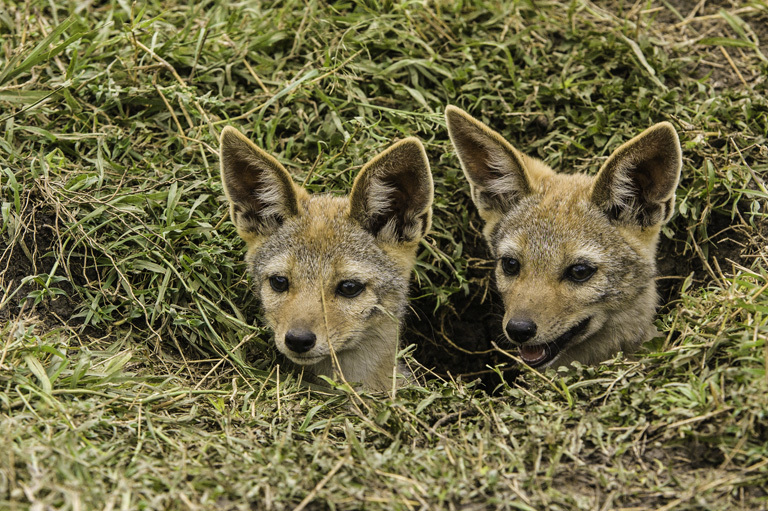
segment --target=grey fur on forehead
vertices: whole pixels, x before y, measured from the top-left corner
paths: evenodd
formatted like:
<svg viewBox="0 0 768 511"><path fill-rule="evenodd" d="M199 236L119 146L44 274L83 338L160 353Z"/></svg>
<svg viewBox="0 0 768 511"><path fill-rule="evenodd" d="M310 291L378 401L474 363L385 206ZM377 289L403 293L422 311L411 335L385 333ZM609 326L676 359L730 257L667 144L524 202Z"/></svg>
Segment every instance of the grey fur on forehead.
<svg viewBox="0 0 768 511"><path fill-rule="evenodd" d="M539 196L529 196L520 201L499 221L490 235L493 254L499 258L509 254L500 253L500 248L504 245L504 241L520 234L524 235L526 240L525 252L531 262L545 266L552 263L552 258L561 253L571 253L570 249L564 252L556 247L570 245L577 239L592 240L598 245L612 244L619 252L635 253L626 241L615 229L597 207L588 202L572 202L567 205L567 211L553 209L542 204ZM579 223L566 223L557 217L577 214L581 217Z"/></svg>
<svg viewBox="0 0 768 511"><path fill-rule="evenodd" d="M374 236L361 227L350 228L349 219L343 209L332 216L324 216L320 222L306 214L289 219L255 251L251 270L254 275L261 275L261 267L266 267L275 258L287 253L292 255L294 262L290 271L304 279L311 280L324 276L330 278L345 278L336 274L338 264L347 266L357 264L371 271L370 281L374 281L381 275L390 275L399 273L398 267L376 243ZM407 287L406 279L389 279L391 285ZM320 225L320 229L315 236L307 236L307 232Z"/></svg>

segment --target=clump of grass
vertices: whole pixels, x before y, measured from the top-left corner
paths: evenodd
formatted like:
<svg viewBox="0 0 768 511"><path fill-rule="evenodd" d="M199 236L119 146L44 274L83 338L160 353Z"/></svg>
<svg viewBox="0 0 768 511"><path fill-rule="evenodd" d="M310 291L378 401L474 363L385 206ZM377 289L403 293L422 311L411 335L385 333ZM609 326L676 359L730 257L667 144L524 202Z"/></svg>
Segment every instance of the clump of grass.
<svg viewBox="0 0 768 511"><path fill-rule="evenodd" d="M766 299L765 222L768 115L766 95L768 12L762 3L684 6L668 2L457 4L337 2L328 6L295 1L236 6L213 1L192 5L161 3L96 5L11 4L0 16L0 386L0 430L8 448L0 452L0 507L104 508L487 508L543 509L765 507L768 482ZM594 172L610 151L651 123L669 119L680 131L685 161L676 217L665 231L661 268L675 280L658 324L661 335L634 360L619 358L606 366L540 374L527 370L489 395L472 376L507 358L503 353L477 354L492 348L470 316L491 308L493 288L476 215L443 124L442 109L449 103L466 108L523 150L566 172ZM224 125L235 125L279 159L312 191L347 191L362 163L395 139L417 134L428 148L436 185L434 229L420 251L412 295L421 325L406 332L406 343L418 342L417 359L441 367L423 382L385 397L308 386L274 354L244 276L243 247L229 222L218 176L217 135Z"/></svg>

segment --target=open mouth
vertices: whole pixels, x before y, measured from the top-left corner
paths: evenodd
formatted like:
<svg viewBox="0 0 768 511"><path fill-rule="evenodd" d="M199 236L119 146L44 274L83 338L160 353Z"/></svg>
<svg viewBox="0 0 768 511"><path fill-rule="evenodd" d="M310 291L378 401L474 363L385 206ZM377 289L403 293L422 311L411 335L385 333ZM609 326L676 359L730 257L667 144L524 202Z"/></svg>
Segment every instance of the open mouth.
<svg viewBox="0 0 768 511"><path fill-rule="evenodd" d="M548 363L554 359L567 345L573 338L585 331L590 321L591 317L587 317L554 340L543 344L520 346L519 353L524 362L531 367L538 367Z"/></svg>

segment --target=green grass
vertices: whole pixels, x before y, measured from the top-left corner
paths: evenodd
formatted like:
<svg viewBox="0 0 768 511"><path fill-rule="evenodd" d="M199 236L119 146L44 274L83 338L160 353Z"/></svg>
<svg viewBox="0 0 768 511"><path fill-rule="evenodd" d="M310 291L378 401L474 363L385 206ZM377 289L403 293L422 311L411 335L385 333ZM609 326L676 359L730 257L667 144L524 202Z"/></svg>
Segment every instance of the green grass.
<svg viewBox="0 0 768 511"><path fill-rule="evenodd" d="M33 1L4 3L0 20L0 509L738 509L768 509L768 264L765 247L768 150L768 6L764 1L734 2L625 1L404 3L384 2L158 2L56 3ZM611 150L654 122L670 120L680 132L685 162L675 218L664 231L660 264L668 297L658 319L659 335L636 358L570 372L525 372L490 395L461 370L507 359L465 355L452 327L466 307L485 308L494 295L478 219L441 117L446 104L457 104L498 130L516 146L562 170L594 173ZM245 279L242 244L229 221L218 173L217 136L224 125L235 125L282 161L311 191L347 191L360 166L394 140L415 134L425 141L436 184L434 229L421 248L413 287L414 307L437 331L412 327L404 344L418 343L415 361L440 362L437 374L388 396L361 396L347 390L310 387L274 352Z"/></svg>

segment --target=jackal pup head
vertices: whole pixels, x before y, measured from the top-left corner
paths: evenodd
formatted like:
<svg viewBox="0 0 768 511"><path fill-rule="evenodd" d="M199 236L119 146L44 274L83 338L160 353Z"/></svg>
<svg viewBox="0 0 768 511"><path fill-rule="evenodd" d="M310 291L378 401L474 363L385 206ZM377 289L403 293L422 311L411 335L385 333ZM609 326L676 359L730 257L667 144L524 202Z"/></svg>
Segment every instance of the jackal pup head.
<svg viewBox="0 0 768 511"><path fill-rule="evenodd" d="M386 388L395 364L399 323L406 309L408 285L418 243L431 226L432 178L423 146L416 138L409 138L395 144L364 166L355 180L350 196L311 195L293 182L287 170L274 158L256 146L234 128L226 127L221 134L221 169L224 188L230 203L231 219L247 245L246 261L268 325L274 332L277 348L293 362L311 367L316 374L331 376L340 368L347 380L359 382L370 388Z"/></svg>
<svg viewBox="0 0 768 511"><path fill-rule="evenodd" d="M542 162L519 152L498 134L460 109L450 106L446 110L448 130L470 185L471 195L485 224L484 234L496 263L495 277L505 305L504 328L507 338L519 348L520 357L530 366L566 365L574 360L593 365L621 351L630 352L654 335L653 320L658 299L655 284L655 255L660 229L673 214L674 198L682 164L680 144L674 128L667 122L658 123L615 150L595 176L558 174Z"/></svg>

